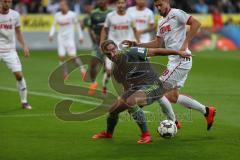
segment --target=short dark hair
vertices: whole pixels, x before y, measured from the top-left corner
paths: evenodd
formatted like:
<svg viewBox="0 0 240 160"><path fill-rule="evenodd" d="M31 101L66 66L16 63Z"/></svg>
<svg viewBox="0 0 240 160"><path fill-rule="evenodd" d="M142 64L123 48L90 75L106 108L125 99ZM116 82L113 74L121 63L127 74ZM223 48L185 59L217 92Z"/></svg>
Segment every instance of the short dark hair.
<svg viewBox="0 0 240 160"><path fill-rule="evenodd" d="M112 40L106 40L102 43L101 44L101 48L104 53L106 52L107 48L107 47L109 44L113 44L113 45L117 46L115 42Z"/></svg>

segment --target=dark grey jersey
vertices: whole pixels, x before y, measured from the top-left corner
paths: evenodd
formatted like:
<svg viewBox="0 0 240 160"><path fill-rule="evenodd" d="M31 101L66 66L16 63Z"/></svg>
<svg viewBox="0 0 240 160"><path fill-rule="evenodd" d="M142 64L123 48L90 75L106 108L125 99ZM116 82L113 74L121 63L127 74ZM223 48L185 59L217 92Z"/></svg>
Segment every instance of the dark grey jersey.
<svg viewBox="0 0 240 160"><path fill-rule="evenodd" d="M132 88L143 85L150 85L159 80L158 78L159 76L154 70L151 65L148 59L147 60L147 55L148 49L144 48L140 48L134 47L133 48L125 49L121 50L120 54L117 55L117 61L118 62L114 63L113 74L117 82L123 84L126 89Z"/></svg>

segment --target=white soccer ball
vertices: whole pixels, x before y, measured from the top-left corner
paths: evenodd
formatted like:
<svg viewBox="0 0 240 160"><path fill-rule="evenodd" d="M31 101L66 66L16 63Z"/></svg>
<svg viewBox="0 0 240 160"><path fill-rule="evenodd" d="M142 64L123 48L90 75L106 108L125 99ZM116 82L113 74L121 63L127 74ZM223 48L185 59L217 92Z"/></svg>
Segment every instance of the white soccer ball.
<svg viewBox="0 0 240 160"><path fill-rule="evenodd" d="M176 122L174 122L170 120L165 120L161 122L160 123L160 124L158 128L157 127L157 132L159 133L161 137L166 138L172 138L176 136L177 132L177 127L175 123Z"/></svg>

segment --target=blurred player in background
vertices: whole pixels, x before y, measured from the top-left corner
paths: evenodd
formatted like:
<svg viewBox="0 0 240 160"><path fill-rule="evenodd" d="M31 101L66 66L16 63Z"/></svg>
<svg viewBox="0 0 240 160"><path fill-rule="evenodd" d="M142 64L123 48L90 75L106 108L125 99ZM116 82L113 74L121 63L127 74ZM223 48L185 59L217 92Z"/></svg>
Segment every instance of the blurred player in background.
<svg viewBox="0 0 240 160"><path fill-rule="evenodd" d="M96 74L96 68L99 63L103 64L104 62L104 57L100 50L99 46L100 40L101 31L104 25L104 24L107 14L111 12L113 10L109 9L108 8L108 0L97 0L97 9L93 10L90 15L89 22L89 31L91 38L92 38L95 51L93 51L92 56L90 67L90 75L92 83L91 84L90 83L88 95L93 95L98 86L98 84L96 81L97 72Z"/></svg>
<svg viewBox="0 0 240 160"><path fill-rule="evenodd" d="M101 36L100 43L107 39L112 40L119 46L123 40L137 40L139 43L139 38L137 34L137 30L136 29L134 20L131 16L131 15L126 12L126 1L124 0L117 0L116 3L116 7L117 7L116 11L114 11L108 14L106 18L104 26L102 30ZM112 67L112 63L106 56L105 63L106 73L104 74L103 83L103 87L102 91L104 95L107 93L107 84L109 80L111 73Z"/></svg>
<svg viewBox="0 0 240 160"><path fill-rule="evenodd" d="M75 35L75 30L74 26L76 26L79 35L79 39L80 43L83 43L83 35L81 27L77 16L74 12L69 10L68 0L61 0L60 5L60 12L56 12L54 19L54 23L50 31L49 36L49 41L52 42L53 40L53 36L55 32L57 23L59 25L58 40L58 53L59 57L60 65L64 65L64 63L66 59L66 52L70 58L75 58L75 62L80 66L81 76L82 74L82 78L85 82L86 76L86 71L80 58L76 58L77 54L77 51L75 42L75 38L74 33ZM65 80L68 79L68 73L67 68L68 67L64 66L63 77Z"/></svg>
<svg viewBox="0 0 240 160"><path fill-rule="evenodd" d="M162 97L164 93L163 84L159 79L157 74L152 67L147 57L153 56L168 55L179 55L183 57L189 57L184 51L176 51L167 49L157 48L150 49L134 47L121 50L119 50L117 44L111 40L106 40L101 45L103 52L114 64L113 71L113 75L117 82L122 84L124 88L124 92L121 96L121 98L118 98L109 110L109 114L107 120L107 130L103 132L97 134L93 136L93 139L106 138L112 138L115 126L117 125L119 117L119 113L127 109L137 123L141 131L141 139L137 142L140 144L147 143L151 143L151 137L147 127L146 119L143 110L138 106L143 106L152 104L156 100ZM168 116L173 118L170 120L176 121L175 116L171 106L163 110L168 110Z"/></svg>
<svg viewBox="0 0 240 160"><path fill-rule="evenodd" d="M23 109L30 109L32 108L29 104L27 100L27 88L25 80L23 76L21 63L17 53L16 50L16 37L20 44L23 49L25 57L29 57L30 53L28 48L26 44L22 33L20 27L20 17L19 13L11 9L10 9L12 5L12 0L1 0L0 3L0 61L3 60L11 71L12 71L16 78L17 82L17 87L19 91L21 101Z"/></svg>
<svg viewBox="0 0 240 160"><path fill-rule="evenodd" d="M152 39L152 37L151 32L155 30L155 26L154 15L152 11L148 8L146 7L147 5L147 1L145 0L136 0L136 6L135 6L128 8L127 13L128 13L132 16L135 21L137 32L138 35L141 43L145 43L151 41Z"/></svg>
<svg viewBox="0 0 240 160"><path fill-rule="evenodd" d="M186 51L190 54L190 50L188 49L188 45L199 29L201 25L199 21L194 18L190 15L179 9L175 9L170 7L170 0L154 0L155 6L158 10L160 14L163 18L160 22L158 26L158 30L156 38L152 41L148 43L142 43L138 44L133 42L126 41L123 43L140 47L155 48L163 46L163 41L166 48L175 50ZM207 123L207 130L209 130L213 124L216 110L214 107L208 107L189 97L185 95L179 93L180 88L183 87L189 73L192 67L192 58L185 59L175 55L170 55L168 63L167 68L164 72L160 78L166 87L171 90L159 101L161 105L168 105L170 100L171 103L177 103L191 109L194 109L200 112L205 116ZM191 26L187 34L186 32L186 25Z"/></svg>

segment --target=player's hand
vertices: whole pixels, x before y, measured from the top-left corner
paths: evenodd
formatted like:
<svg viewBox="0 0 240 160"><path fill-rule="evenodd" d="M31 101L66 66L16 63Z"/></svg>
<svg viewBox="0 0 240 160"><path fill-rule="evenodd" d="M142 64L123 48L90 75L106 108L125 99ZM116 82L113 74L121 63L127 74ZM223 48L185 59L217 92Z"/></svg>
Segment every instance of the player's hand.
<svg viewBox="0 0 240 160"><path fill-rule="evenodd" d="M120 43L128 47L133 47L137 46L137 42L133 41L125 40L122 42Z"/></svg>
<svg viewBox="0 0 240 160"><path fill-rule="evenodd" d="M187 60L191 58L193 56L185 51L178 51L178 55L182 57L183 58L187 59Z"/></svg>
<svg viewBox="0 0 240 160"><path fill-rule="evenodd" d="M79 40L80 44L83 44L84 40L82 39Z"/></svg>
<svg viewBox="0 0 240 160"><path fill-rule="evenodd" d="M23 49L24 53L24 55L27 59L30 55L30 53L28 47L24 47Z"/></svg>
<svg viewBox="0 0 240 160"><path fill-rule="evenodd" d="M49 36L49 42L52 42L53 41L53 37L51 36Z"/></svg>

